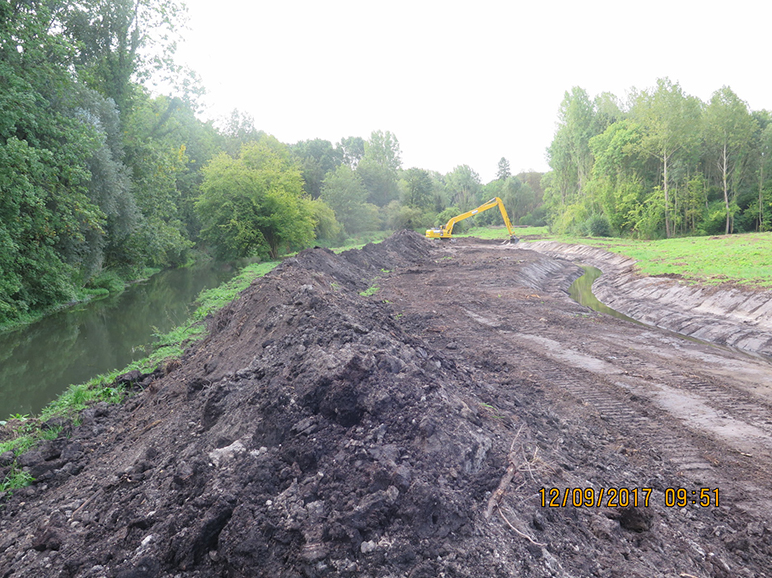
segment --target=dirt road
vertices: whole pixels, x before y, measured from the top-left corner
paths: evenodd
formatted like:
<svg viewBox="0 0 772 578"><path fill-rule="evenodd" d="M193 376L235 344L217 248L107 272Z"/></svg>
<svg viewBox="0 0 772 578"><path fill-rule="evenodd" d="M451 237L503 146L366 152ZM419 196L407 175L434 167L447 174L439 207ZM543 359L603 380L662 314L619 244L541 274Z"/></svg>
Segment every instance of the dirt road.
<svg viewBox="0 0 772 578"><path fill-rule="evenodd" d="M576 265L515 246L471 240L436 246L412 233L400 233L380 245L338 255L319 249L304 252L249 288L241 299L211 321L212 335L168 375L133 376L145 390L120 407L95 406L60 438L22 460L38 474L38 483L7 498L0 517L0 576L138 577L207 576L389 576L707 578L772 576L772 392L772 365L764 360L592 312L569 299L566 288L582 272Z"/></svg>

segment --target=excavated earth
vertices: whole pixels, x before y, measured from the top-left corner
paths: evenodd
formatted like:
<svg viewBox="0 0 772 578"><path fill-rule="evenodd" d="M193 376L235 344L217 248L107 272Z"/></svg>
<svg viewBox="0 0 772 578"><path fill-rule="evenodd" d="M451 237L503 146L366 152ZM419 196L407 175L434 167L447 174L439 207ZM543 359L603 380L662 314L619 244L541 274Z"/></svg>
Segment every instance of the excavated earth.
<svg viewBox="0 0 772 578"><path fill-rule="evenodd" d="M0 496L0 577L26 577L476 577L760 578L772 575L772 370L766 359L596 313L570 300L566 290L582 270L569 261L515 245L470 240L434 245L415 233L401 232L380 244L337 255L323 249L306 250L251 285L238 300L209 321L211 335L163 373L122 375L134 393L120 406L97 404L84 411L78 423L48 423L65 428L59 437L17 458L37 480L32 486ZM8 473L10 455L0 456L0 474ZM686 504L677 504L677 488L686 489ZM587 506L591 491L604 499Z"/></svg>

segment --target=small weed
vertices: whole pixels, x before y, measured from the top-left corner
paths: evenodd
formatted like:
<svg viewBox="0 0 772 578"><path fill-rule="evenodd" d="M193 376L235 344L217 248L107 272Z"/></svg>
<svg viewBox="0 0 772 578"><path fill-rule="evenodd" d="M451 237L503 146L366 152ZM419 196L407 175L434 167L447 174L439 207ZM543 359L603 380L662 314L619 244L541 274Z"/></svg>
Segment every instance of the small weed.
<svg viewBox="0 0 772 578"><path fill-rule="evenodd" d="M380 271L386 274L391 273L391 270L383 268L381 268Z"/></svg>
<svg viewBox="0 0 772 578"><path fill-rule="evenodd" d="M374 285L365 290L360 292L359 294L366 297L371 296L378 292L380 289L379 287Z"/></svg>
<svg viewBox="0 0 772 578"><path fill-rule="evenodd" d="M42 430L40 434L40 438L46 440L55 440L59 435L63 429L62 425L48 429Z"/></svg>
<svg viewBox="0 0 772 578"><path fill-rule="evenodd" d="M34 482L34 478L28 472L21 470L14 466L2 481L0 481L0 492L4 492L25 487Z"/></svg>
<svg viewBox="0 0 772 578"><path fill-rule="evenodd" d="M336 282L331 282L330 285L333 291L337 292L340 288L340 284Z"/></svg>

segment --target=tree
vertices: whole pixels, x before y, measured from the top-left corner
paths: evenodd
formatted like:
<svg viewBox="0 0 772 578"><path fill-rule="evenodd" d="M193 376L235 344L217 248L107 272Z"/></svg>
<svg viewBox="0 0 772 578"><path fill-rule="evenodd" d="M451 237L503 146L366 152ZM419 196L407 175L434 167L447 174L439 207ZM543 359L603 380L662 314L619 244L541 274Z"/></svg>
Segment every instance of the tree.
<svg viewBox="0 0 772 578"><path fill-rule="evenodd" d="M344 164L328 174L323 183L321 193L321 199L332 208L337 219L342 225L348 234L353 234L374 228L373 213L376 208L367 202L368 192L359 174Z"/></svg>
<svg viewBox="0 0 772 578"><path fill-rule="evenodd" d="M370 140L365 143L365 153L356 170L361 177L369 194L369 202L382 207L399 197L398 172L401 167L400 150L396 136L389 132L375 131L371 135Z"/></svg>
<svg viewBox="0 0 772 578"><path fill-rule="evenodd" d="M195 206L202 223L201 237L213 246L218 256L225 259L252 256L278 258L284 249L307 247L313 241L315 224L313 206L303 190L301 173L291 157L289 149L270 136L264 136L258 142L244 145L238 158L233 158L225 153L219 154L204 167L204 178L201 188L201 194Z"/></svg>
<svg viewBox="0 0 772 578"><path fill-rule="evenodd" d="M27 311L42 309L72 297L81 277L80 268L84 243L103 234L105 215L89 196L89 161L100 147L102 136L94 124L84 120L77 98L77 86L70 72L72 47L62 35L51 29L52 16L46 2L30 1L0 2L0 322L17 318Z"/></svg>
<svg viewBox="0 0 772 578"><path fill-rule="evenodd" d="M178 69L173 62L176 35L185 22L186 10L184 4L176 0L83 0L72 3L64 3L56 18L64 33L77 47L74 63L80 78L89 86L115 102L122 115L131 110L139 80L148 79L156 70L165 70L172 73Z"/></svg>
<svg viewBox="0 0 772 578"><path fill-rule="evenodd" d="M465 210L470 209L479 204L478 194L481 189L481 184L479 175L467 165L461 165L454 168L451 172L446 175L446 188L451 204L456 205Z"/></svg>
<svg viewBox="0 0 772 578"><path fill-rule="evenodd" d="M705 112L705 126L706 144L711 158L719 174L726 213L725 234L731 233L733 229L733 217L737 210L736 202L737 190L744 177L744 167L749 158L749 149L755 128L755 121L749 111L746 103L740 100L730 88L726 86L714 93Z"/></svg>
<svg viewBox="0 0 772 578"><path fill-rule="evenodd" d="M404 172L403 177L404 189L402 201L404 205L426 210L431 209L434 204L433 188L433 182L429 173L423 169L411 168Z"/></svg>
<svg viewBox="0 0 772 578"><path fill-rule="evenodd" d="M639 94L633 108L633 116L642 126L644 133L641 146L645 152L658 160L662 169L662 185L665 233L668 238L673 235L671 198L670 193L670 170L679 153L690 152L697 142L700 123L700 104L698 100L684 94L678 83L672 83L668 78L658 79L656 88Z"/></svg>
<svg viewBox="0 0 772 578"><path fill-rule="evenodd" d="M357 169L358 164L365 154L365 142L363 138L359 137L348 137L342 139L336 146L336 151L339 152L342 162L347 165L352 169Z"/></svg>
<svg viewBox="0 0 772 578"><path fill-rule="evenodd" d="M510 163L504 156L498 161L498 168L496 178L498 180L502 180L511 177Z"/></svg>
<svg viewBox="0 0 772 578"><path fill-rule="evenodd" d="M290 147L299 161L304 182L304 189L313 198L319 197L323 181L326 175L342 163L342 150L333 148L329 140L317 139L300 141Z"/></svg>
<svg viewBox="0 0 772 578"><path fill-rule="evenodd" d="M597 133L596 128L594 106L586 91L576 86L570 92L566 92L559 111L559 127L554 140L548 151L549 162L561 184L563 201L565 202L582 191L584 183L589 177L593 160L588 141Z"/></svg>

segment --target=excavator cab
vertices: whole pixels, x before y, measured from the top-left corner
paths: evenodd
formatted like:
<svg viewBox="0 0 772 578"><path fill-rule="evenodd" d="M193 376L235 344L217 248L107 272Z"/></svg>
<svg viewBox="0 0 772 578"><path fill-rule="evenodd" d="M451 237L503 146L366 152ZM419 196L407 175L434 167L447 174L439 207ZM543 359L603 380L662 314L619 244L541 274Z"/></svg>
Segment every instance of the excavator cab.
<svg viewBox="0 0 772 578"><path fill-rule="evenodd" d="M451 218L446 224L436 228L427 229L425 234L426 238L435 239L452 239L452 232L454 225L458 222L494 207L498 206L510 236L507 243L516 243L520 240L515 236L513 228L503 203L500 198L495 197L482 205L472 210Z"/></svg>

